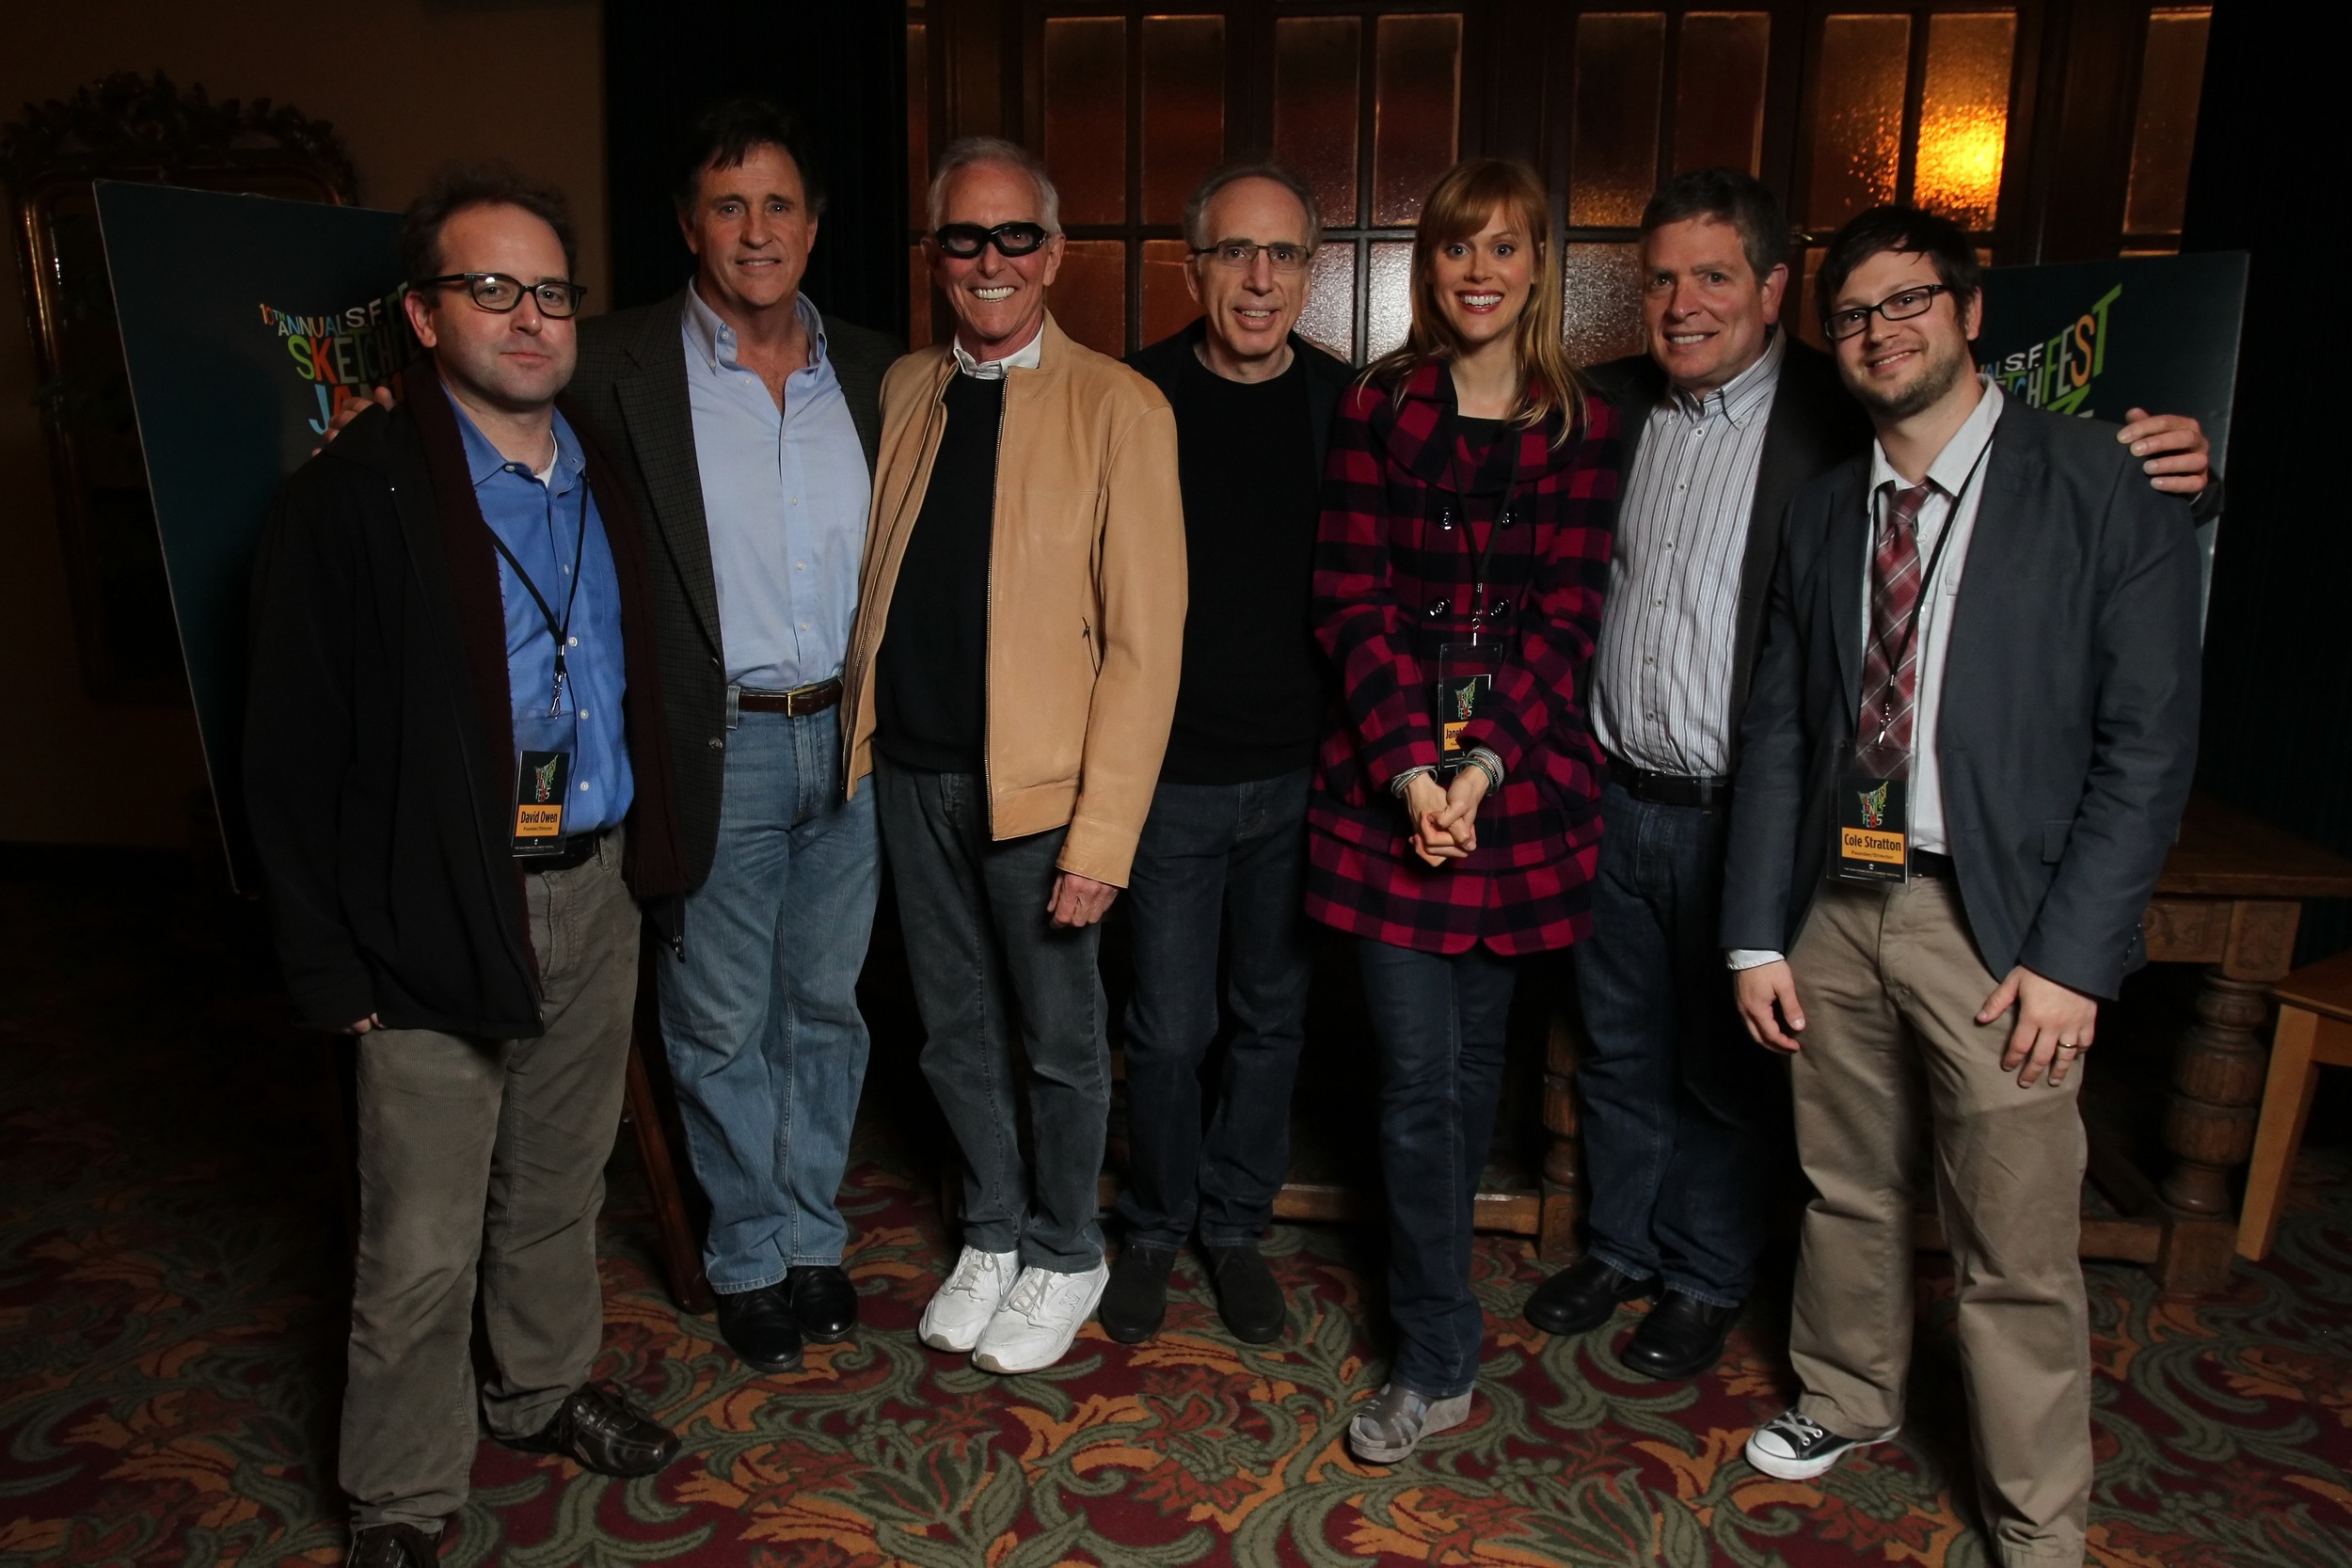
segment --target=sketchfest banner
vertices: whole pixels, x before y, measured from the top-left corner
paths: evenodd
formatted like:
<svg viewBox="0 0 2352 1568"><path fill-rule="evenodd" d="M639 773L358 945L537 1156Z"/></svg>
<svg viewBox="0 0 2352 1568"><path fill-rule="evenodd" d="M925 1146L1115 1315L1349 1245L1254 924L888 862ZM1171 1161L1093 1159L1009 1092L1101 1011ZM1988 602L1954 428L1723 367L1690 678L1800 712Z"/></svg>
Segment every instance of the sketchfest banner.
<svg viewBox="0 0 2352 1568"><path fill-rule="evenodd" d="M389 376L418 352L401 307L393 213L119 182L98 182L97 201L133 398L183 657L232 875L241 889L259 886L241 800L240 759L250 567L261 524L279 483L319 446L336 410Z"/></svg>
<svg viewBox="0 0 2352 1568"><path fill-rule="evenodd" d="M2224 473L2248 271L2248 255L2238 251L1989 270L1984 276L1984 321L1976 347L1979 364L2010 396L2049 411L2122 423L2128 409L2195 416L2210 440L2215 468ZM2217 522L2199 529L2207 593Z"/></svg>

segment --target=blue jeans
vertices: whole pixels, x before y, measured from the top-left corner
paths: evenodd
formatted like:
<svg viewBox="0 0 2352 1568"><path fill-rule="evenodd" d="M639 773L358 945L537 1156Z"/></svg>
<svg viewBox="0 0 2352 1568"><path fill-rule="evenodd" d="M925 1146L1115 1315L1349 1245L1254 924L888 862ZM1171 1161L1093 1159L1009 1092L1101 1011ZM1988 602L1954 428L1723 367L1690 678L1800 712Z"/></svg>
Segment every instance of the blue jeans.
<svg viewBox="0 0 2352 1568"><path fill-rule="evenodd" d="M1473 1202L1492 1137L1502 1085L1508 1013L1517 974L1516 963L1481 946L1451 958L1361 939L1356 944L1382 1071L1378 1136L1391 1233L1390 1307L1400 1339L1389 1381L1437 1401L1469 1392L1475 1383L1483 1339L1483 1310L1470 1287Z"/></svg>
<svg viewBox="0 0 2352 1568"><path fill-rule="evenodd" d="M1100 1265L1104 1247L1096 1212L1110 1098L1105 1000L1098 970L1101 924L1057 929L1046 911L1067 828L1004 841L992 840L986 785L981 776L911 770L877 754L873 780L917 1003L927 1035L920 1062L965 1161L962 1243L992 1252L1018 1252L1022 1265L1081 1274ZM1025 1089L1027 1127L1022 1127L1020 1090Z"/></svg>
<svg viewBox="0 0 2352 1568"><path fill-rule="evenodd" d="M714 1290L731 1294L779 1282L792 1266L839 1264L849 1232L836 1205L869 1046L855 990L866 956L880 886L876 819L871 796L841 800L838 716L831 711L796 717L745 711L728 738L720 828L711 875L687 900L682 956L661 950L659 1010L692 1165L712 1208L704 1265Z"/></svg>
<svg viewBox="0 0 2352 1568"><path fill-rule="evenodd" d="M1290 1111L1312 967L1303 914L1308 768L1275 778L1235 784L1159 784L1137 847L1128 895L1134 939L1134 993L1127 1012L1125 1044L1131 1153L1127 1186L1118 1205L1132 1242L1169 1250L1182 1245L1198 1223L1205 1245L1253 1245L1268 1225L1288 1161ZM1220 1028L1217 985L1221 930L1231 922L1226 1000L1233 1024L1204 1139L1200 1069Z"/></svg>
<svg viewBox="0 0 2352 1568"><path fill-rule="evenodd" d="M1714 1306L1735 1306L1746 1298L1764 1239L1775 1121L1788 1116L1786 1068L1746 1037L1737 1020L1718 934L1727 811L1640 802L1613 782L1603 793L1604 832L1593 891L1594 930L1573 949L1589 1049L1578 1068L1590 1195L1590 1251L1614 1269L1639 1277L1661 1274L1668 1287Z"/></svg>

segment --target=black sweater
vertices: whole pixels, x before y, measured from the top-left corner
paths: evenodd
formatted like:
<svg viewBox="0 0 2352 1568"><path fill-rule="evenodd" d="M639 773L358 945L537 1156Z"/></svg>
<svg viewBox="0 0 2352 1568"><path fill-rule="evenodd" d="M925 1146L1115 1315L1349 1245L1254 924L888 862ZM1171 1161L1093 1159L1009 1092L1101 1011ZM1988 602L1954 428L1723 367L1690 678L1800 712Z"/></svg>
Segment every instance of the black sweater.
<svg viewBox="0 0 2352 1568"><path fill-rule="evenodd" d="M539 989L520 873L511 852L514 752L497 560L468 478L453 414L423 361L405 373L400 407L388 414L371 408L285 483L265 525L255 564L244 764L248 812L265 879L284 975L302 1024L334 1030L374 1013L386 1024L499 1039L539 1036ZM604 456L575 422L620 581L628 680L624 710L635 783L626 867L637 896L656 899L685 889L652 645L646 573L636 515Z"/></svg>
<svg viewBox="0 0 2352 1568"><path fill-rule="evenodd" d="M878 664L874 744L895 763L924 771L976 774L983 771L991 546L1005 382L957 373L944 392L946 423L895 585Z"/></svg>

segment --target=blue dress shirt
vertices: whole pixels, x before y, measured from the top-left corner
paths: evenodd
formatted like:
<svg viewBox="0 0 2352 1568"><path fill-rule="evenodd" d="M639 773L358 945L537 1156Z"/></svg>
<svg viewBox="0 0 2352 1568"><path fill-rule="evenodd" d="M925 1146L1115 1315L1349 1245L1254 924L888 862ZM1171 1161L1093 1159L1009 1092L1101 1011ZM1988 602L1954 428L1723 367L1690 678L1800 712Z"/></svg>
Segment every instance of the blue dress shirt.
<svg viewBox="0 0 2352 1568"><path fill-rule="evenodd" d="M719 604L727 680L734 685L776 691L828 680L841 671L853 612L870 495L870 472L842 388L830 359L819 313L803 294L796 306L812 345L810 364L787 376L781 410L756 372L737 361L737 333L690 286L681 321L691 419Z"/></svg>
<svg viewBox="0 0 2352 1568"><path fill-rule="evenodd" d="M582 574L569 617L564 701L576 719L576 747L565 835L599 831L621 823L634 798L623 712L626 673L617 574L604 528L586 482L583 451L562 414L553 416L557 456L544 482L524 465L506 461L453 399L479 507L486 523L523 566L561 622L576 567ZM549 709L554 682L555 647L538 606L502 553L499 558L511 705L518 734ZM584 562L573 560L585 507Z"/></svg>

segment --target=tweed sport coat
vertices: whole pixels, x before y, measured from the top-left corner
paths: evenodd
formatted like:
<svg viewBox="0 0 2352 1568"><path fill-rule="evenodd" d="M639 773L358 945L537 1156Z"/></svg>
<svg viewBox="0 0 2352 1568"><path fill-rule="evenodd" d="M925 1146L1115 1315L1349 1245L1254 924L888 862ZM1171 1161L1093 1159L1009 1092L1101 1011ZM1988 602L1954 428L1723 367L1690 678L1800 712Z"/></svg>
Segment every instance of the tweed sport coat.
<svg viewBox="0 0 2352 1568"><path fill-rule="evenodd" d="M1399 402L1389 388L1357 386L1343 401L1331 433L1314 580L1315 632L1341 678L1337 722L1321 747L1310 811L1309 915L1340 930L1432 953L1459 954L1481 942L1504 956L1563 948L1589 929L1589 885L1597 859L1603 760L1587 721L1586 684L1606 588L1618 487L1618 421L1604 398L1587 399L1582 428L1555 449L1555 426L1506 433L1477 473L1466 442L1444 439L1455 396L1446 367L1431 363L1412 374ZM1502 761L1505 782L1480 808L1476 851L1434 870L1410 853L1406 816L1390 790L1400 772L1439 760L1431 700L1439 644L1468 640L1473 549L1488 542L1507 491L1515 497L1490 550L1486 598L1509 650L1480 714L1462 734L1463 745L1490 747Z"/></svg>

